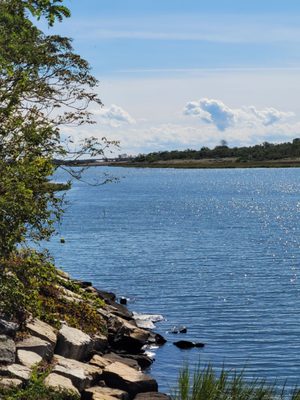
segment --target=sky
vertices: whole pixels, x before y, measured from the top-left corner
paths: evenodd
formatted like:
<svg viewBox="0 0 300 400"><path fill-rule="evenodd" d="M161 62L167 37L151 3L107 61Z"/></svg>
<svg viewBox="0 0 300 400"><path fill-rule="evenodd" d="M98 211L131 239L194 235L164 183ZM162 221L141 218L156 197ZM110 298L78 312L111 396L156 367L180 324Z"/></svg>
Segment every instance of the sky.
<svg viewBox="0 0 300 400"><path fill-rule="evenodd" d="M300 136L300 0L103 0L66 0L65 4L71 9L72 17L57 25L51 31L73 38L74 49L90 63L93 73L99 80L99 96L104 104L104 108L92 107L97 125L65 130L64 134L71 134L78 138L94 135L120 141L121 153L134 154L175 149L199 149L204 146L213 147L225 139L229 146L250 145L266 141L275 142L288 141Z"/></svg>

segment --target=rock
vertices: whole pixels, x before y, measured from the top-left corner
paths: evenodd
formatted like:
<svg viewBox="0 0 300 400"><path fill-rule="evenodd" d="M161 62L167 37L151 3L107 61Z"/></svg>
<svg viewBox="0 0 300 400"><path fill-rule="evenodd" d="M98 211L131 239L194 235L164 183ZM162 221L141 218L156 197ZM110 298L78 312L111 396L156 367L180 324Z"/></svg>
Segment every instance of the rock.
<svg viewBox="0 0 300 400"><path fill-rule="evenodd" d="M75 387L80 391L86 388L91 386L95 381L99 379L102 373L102 369L97 366L62 357L63 356L54 355L53 362L55 365L52 372L70 379Z"/></svg>
<svg viewBox="0 0 300 400"><path fill-rule="evenodd" d="M40 338L51 343L53 345L53 349L55 347L57 339L57 331L52 327L48 324L38 319L34 319L26 324L27 329L35 336Z"/></svg>
<svg viewBox="0 0 300 400"><path fill-rule="evenodd" d="M43 359L41 356L36 353L31 351L23 350L19 349L17 352L17 359L20 364L29 368L31 368L34 366L39 364Z"/></svg>
<svg viewBox="0 0 300 400"><path fill-rule="evenodd" d="M58 333L57 344L55 349L55 353L67 358L73 359L81 361L82 360L88 359L93 349L93 342L90 336L78 329L69 327L65 324Z"/></svg>
<svg viewBox="0 0 300 400"><path fill-rule="evenodd" d="M107 292L99 289L93 288L94 293L96 293L100 299L101 299L108 303L112 303L116 300L116 296L115 294L111 292Z"/></svg>
<svg viewBox="0 0 300 400"><path fill-rule="evenodd" d="M135 400L171 400L171 397L165 394L161 393L147 392L149 393L141 393L137 395L134 399Z"/></svg>
<svg viewBox="0 0 300 400"><path fill-rule="evenodd" d="M106 359L102 356L96 355L95 354L89 362L89 364L96 366L102 369L103 369L112 363L112 361L108 359Z"/></svg>
<svg viewBox="0 0 300 400"><path fill-rule="evenodd" d="M78 390L73 385L71 380L63 376L59 375L55 373L50 373L44 382L45 386L53 389L58 391L65 390L77 395L80 396L80 394Z"/></svg>
<svg viewBox="0 0 300 400"><path fill-rule="evenodd" d="M70 275L64 271L63 271L59 269L57 269L56 272L58 276L66 280L70 280Z"/></svg>
<svg viewBox="0 0 300 400"><path fill-rule="evenodd" d="M23 383L22 380L14 378L0 378L0 387L4 389L19 388L21 387Z"/></svg>
<svg viewBox="0 0 300 400"><path fill-rule="evenodd" d="M110 364L114 362L119 362L124 364L139 371L140 369L140 367L137 361L133 359L125 357L124 355L124 357L115 353L108 353L103 356L104 359L110 361Z"/></svg>
<svg viewBox="0 0 300 400"><path fill-rule="evenodd" d="M41 357L46 360L50 360L52 357L54 348L53 344L47 341L35 336L30 336L17 343L16 347L17 347L18 350L25 350L30 351L36 353Z"/></svg>
<svg viewBox="0 0 300 400"><path fill-rule="evenodd" d="M16 323L4 320L5 319L0 319L0 335L5 334L3 335L9 336L14 338L18 329L19 329L19 325Z"/></svg>
<svg viewBox="0 0 300 400"><path fill-rule="evenodd" d="M167 341L163 336L157 333L151 332L150 331L150 336L148 340L150 343L154 343L159 346L160 346L164 345Z"/></svg>
<svg viewBox="0 0 300 400"><path fill-rule="evenodd" d="M121 297L120 300L120 304L122 305L126 305L127 303L127 299L125 297Z"/></svg>
<svg viewBox="0 0 300 400"><path fill-rule="evenodd" d="M128 392L130 398L132 398L139 393L144 392L156 392L158 387L157 388L157 383L153 378L123 364L118 362L114 362L114 363L105 368L103 372L103 378L107 386L114 388L120 389Z"/></svg>
<svg viewBox="0 0 300 400"><path fill-rule="evenodd" d="M89 287L92 287L92 283L89 281L73 280L71 281L73 282L82 288L85 289Z"/></svg>
<svg viewBox="0 0 300 400"><path fill-rule="evenodd" d="M183 340L172 343L180 349L188 349L196 347L201 348L205 346L205 344L201 343L197 343Z"/></svg>
<svg viewBox="0 0 300 400"><path fill-rule="evenodd" d="M124 400L128 400L129 398L128 393L122 390L105 387L96 386L85 390L83 394L83 399L88 400L113 400L117 399Z"/></svg>
<svg viewBox="0 0 300 400"><path fill-rule="evenodd" d="M183 333L187 333L187 328L184 326L175 326L171 329L170 333L176 334Z"/></svg>
<svg viewBox="0 0 300 400"><path fill-rule="evenodd" d="M15 354L16 348L15 343L12 339L5 335L0 335L0 364L10 364L15 362Z"/></svg>
<svg viewBox="0 0 300 400"><path fill-rule="evenodd" d="M126 357L124 358L135 360L139 365L142 370L148 368L153 363L153 359L151 358L146 354L120 354L121 357Z"/></svg>
<svg viewBox="0 0 300 400"><path fill-rule="evenodd" d="M146 344L148 339L150 335L149 331L136 327L135 325L124 319L119 317L115 317L109 321L109 328L108 330L109 334L108 338L110 344L113 348L123 350L129 353L135 354L139 353L142 347Z"/></svg>
<svg viewBox="0 0 300 400"><path fill-rule="evenodd" d="M94 350L97 351L102 352L102 353L106 351L108 347L108 339L107 337L103 335L97 334L98 335L94 335L93 338Z"/></svg>
<svg viewBox="0 0 300 400"><path fill-rule="evenodd" d="M13 364L9 365L0 367L0 375L4 376L8 376L14 378L24 381L29 381L31 376L31 369L25 366L18 364Z"/></svg>

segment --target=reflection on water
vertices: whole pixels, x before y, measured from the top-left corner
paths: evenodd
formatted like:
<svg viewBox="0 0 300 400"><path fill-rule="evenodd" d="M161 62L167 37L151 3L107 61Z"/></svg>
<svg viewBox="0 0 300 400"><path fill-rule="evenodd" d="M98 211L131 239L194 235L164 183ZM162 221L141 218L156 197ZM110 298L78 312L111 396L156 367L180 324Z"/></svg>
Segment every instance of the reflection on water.
<svg viewBox="0 0 300 400"><path fill-rule="evenodd" d="M191 363L210 362L219 369L224 362L227 367L246 368L246 376L288 379L288 385L300 384L300 299L299 286L300 204L300 169L217 170L175 170L117 169L111 171L122 179L120 183L98 187L87 186L77 182L67 196L69 203L60 232L67 242L62 246L56 236L49 247L58 264L75 277L93 281L95 285L129 298L131 308L140 313L164 315L165 320L157 323L157 330L168 338L168 343L156 352L156 359L151 372L159 382L161 390L168 391L174 384L180 366L188 359ZM206 342L206 348L181 351L171 344L178 338ZM188 333L175 336L167 332L177 325L187 325ZM93 168L87 173L92 177L103 172L102 168Z"/></svg>

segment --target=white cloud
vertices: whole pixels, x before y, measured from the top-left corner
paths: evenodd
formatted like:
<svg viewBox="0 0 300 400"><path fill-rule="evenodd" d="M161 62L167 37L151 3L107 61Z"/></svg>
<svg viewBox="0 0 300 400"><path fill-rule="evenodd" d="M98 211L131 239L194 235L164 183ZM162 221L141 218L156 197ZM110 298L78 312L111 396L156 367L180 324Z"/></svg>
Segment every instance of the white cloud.
<svg viewBox="0 0 300 400"><path fill-rule="evenodd" d="M98 117L97 119L100 123L111 126L112 127L119 127L123 125L132 125L136 123L135 119L126 111L122 108L116 105L113 104L109 107L104 107L100 109L92 111L94 115Z"/></svg>
<svg viewBox="0 0 300 400"><path fill-rule="evenodd" d="M197 101L192 101L187 103L183 111L184 115L195 117L205 123L214 125L219 131L224 131L229 128L240 127L250 127L269 126L284 122L286 120L294 116L294 113L290 112L280 111L274 108L267 108L260 110L253 106L244 107L236 109L229 107L219 100L213 99L203 98Z"/></svg>

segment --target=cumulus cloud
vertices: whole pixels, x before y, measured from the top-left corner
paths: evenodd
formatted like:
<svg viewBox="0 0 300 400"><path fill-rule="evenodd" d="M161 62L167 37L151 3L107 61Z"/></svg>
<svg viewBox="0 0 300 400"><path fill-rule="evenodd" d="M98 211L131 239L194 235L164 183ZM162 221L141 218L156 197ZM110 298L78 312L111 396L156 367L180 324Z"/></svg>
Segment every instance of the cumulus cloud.
<svg viewBox="0 0 300 400"><path fill-rule="evenodd" d="M289 118L294 116L294 113L281 111L274 108L267 108L260 110L253 106L245 107L234 109L229 107L219 100L204 98L197 101L192 101L187 103L184 109L184 115L196 117L197 118L205 123L215 125L219 131L224 131L229 128L246 126L250 127L269 126L282 122Z"/></svg>
<svg viewBox="0 0 300 400"><path fill-rule="evenodd" d="M104 107L99 110L93 111L93 114L97 116L99 120L99 122L114 127L119 127L125 124L126 125L132 125L136 123L135 119L126 111L122 108L119 106L113 104L109 107Z"/></svg>

